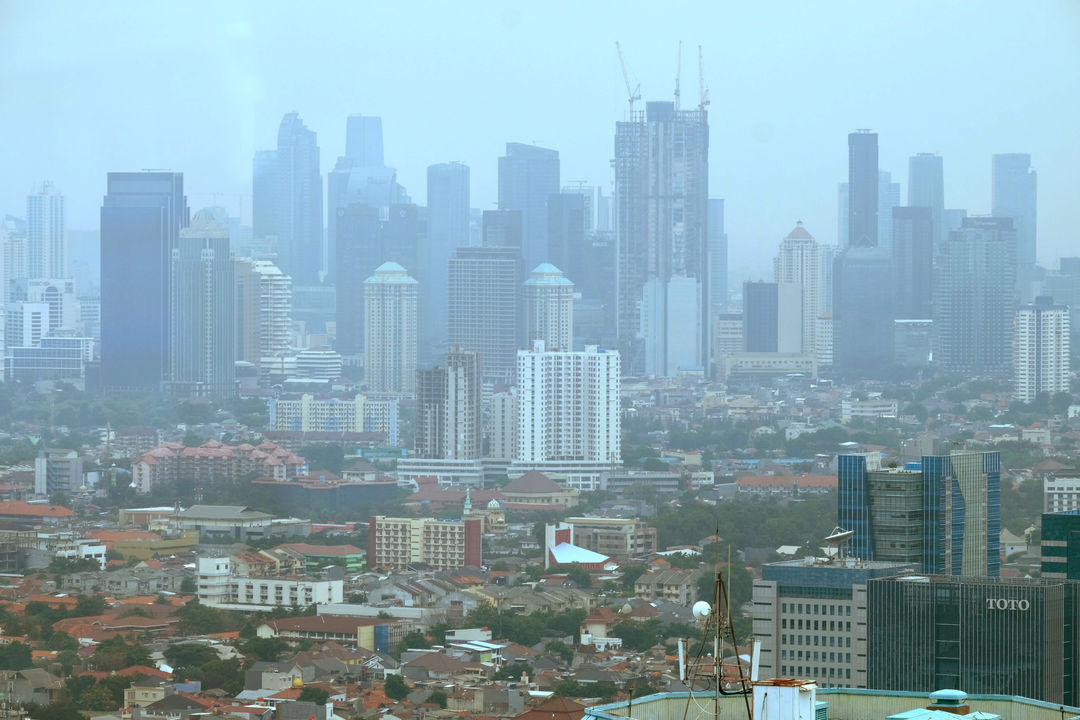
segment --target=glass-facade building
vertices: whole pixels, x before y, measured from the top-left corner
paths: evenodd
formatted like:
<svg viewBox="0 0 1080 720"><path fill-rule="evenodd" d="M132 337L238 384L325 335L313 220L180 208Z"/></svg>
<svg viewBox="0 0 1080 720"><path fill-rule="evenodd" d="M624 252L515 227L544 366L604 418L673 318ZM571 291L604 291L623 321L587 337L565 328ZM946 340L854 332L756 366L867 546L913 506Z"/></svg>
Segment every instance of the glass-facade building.
<svg viewBox="0 0 1080 720"><path fill-rule="evenodd" d="M952 576L926 575L870 580L867 586L867 686L879 689L929 692L944 688L963 688L966 692L1021 696L1053 703L1075 704L1078 696L1077 667L1078 630L1076 581L1046 579L960 578Z"/></svg>
<svg viewBox="0 0 1080 720"><path fill-rule="evenodd" d="M935 456L923 456L921 463L911 463L903 469L882 469L876 455L843 455L838 458L838 521L841 527L854 531L850 553L859 558L905 562L918 561L923 572L947 575L998 577L1000 568L1000 455L996 451Z"/></svg>
<svg viewBox="0 0 1080 720"><path fill-rule="evenodd" d="M1080 509L1063 512L1042 514L1041 553L1042 557L1041 576L1045 578L1080 580Z"/></svg>

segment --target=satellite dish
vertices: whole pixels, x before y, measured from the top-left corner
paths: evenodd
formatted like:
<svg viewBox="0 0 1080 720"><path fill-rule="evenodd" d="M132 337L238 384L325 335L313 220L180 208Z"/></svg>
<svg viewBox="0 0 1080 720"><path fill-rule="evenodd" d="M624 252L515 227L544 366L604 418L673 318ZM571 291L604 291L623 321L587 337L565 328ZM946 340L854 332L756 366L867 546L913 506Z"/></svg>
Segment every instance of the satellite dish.
<svg viewBox="0 0 1080 720"><path fill-rule="evenodd" d="M712 609L710 604L706 601L702 600L695 603L692 607L692 613L696 619L704 619L709 615Z"/></svg>
<svg viewBox="0 0 1080 720"><path fill-rule="evenodd" d="M855 535L853 530L843 530L842 528L836 527L830 535L825 538L825 542L832 544L839 544L845 542Z"/></svg>

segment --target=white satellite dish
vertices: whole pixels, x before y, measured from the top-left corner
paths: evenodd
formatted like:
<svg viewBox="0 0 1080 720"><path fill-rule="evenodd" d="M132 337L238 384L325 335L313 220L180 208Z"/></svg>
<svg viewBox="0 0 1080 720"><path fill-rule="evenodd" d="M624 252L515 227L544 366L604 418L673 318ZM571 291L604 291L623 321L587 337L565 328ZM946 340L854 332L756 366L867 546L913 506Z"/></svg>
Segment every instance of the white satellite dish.
<svg viewBox="0 0 1080 720"><path fill-rule="evenodd" d="M711 606L707 601L702 600L695 603L692 607L692 614L696 617L694 618L702 619L706 618L710 613L712 609Z"/></svg>

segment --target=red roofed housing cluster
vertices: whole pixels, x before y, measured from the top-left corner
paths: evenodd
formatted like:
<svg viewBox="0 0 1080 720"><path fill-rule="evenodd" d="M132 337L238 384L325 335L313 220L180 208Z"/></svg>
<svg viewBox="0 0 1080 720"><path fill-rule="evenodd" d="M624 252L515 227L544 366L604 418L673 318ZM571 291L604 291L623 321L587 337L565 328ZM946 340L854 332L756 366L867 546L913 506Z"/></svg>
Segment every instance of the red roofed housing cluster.
<svg viewBox="0 0 1080 720"><path fill-rule="evenodd" d="M132 465L133 482L138 493L148 493L155 484L173 481L183 478L203 482L212 482L216 480L236 480L252 473L278 481L284 481L296 476L298 470L305 462L303 458L273 443L265 442L257 446L247 444L229 445L216 441L209 441L198 447L187 447L178 443L167 443L153 449L139 457Z"/></svg>

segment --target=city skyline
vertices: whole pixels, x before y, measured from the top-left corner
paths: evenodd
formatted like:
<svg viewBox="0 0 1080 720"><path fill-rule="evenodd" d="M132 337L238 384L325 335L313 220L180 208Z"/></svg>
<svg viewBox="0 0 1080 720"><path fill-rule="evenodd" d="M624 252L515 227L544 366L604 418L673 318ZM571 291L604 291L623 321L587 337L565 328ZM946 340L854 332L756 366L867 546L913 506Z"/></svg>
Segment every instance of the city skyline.
<svg viewBox="0 0 1080 720"><path fill-rule="evenodd" d="M944 160L946 206L987 214L991 208L991 155L1026 153L1040 175L1038 260L1051 268L1068 249L1070 175L1080 156L1080 141L1063 130L1080 94L1066 87L1027 82L1034 70L1077 65L1080 53L1067 30L1080 22L1075 6L1057 2L1023 10L999 4L947 7L917 5L914 11L843 6L844 23L834 23L815 10L781 3L787 23L828 50L806 63L799 44L761 41L775 19L775 10L699 8L697 18L717 32L687 35L689 9L669 17L641 8L633 20L605 5L582 9L581 26L606 28L593 38L571 33L563 46L551 41L565 27L535 8L492 5L476 9L476 22L440 36L445 20L436 9L416 19L417 39L445 60L450 39L461 52L448 62L429 63L422 53L381 79L369 70L402 50L385 38L369 37L350 92L330 92L335 82L322 68L343 65L334 42L295 40L292 53L269 56L291 26L245 5L225 10L221 23L209 28L183 16L118 5L132 31L122 43L100 48L67 42L90 60L76 64L64 44L71 34L110 20L110 8L84 12L76 7L49 19L15 8L0 35L9 49L6 93L21 110L0 120L4 134L41 140L10 149L0 195L5 212L18 212L32 184L49 178L66 198L69 229L92 229L105 172L163 166L185 173L193 207L220 205L249 222L251 158L256 150L272 146L281 115L295 109L319 138L324 172L344 153L343 118L354 113L383 117L388 164L421 203L426 166L457 159L470 165L474 208L490 209L497 198L497 160L507 142L533 143L559 151L564 181L581 179L610 190L611 130L626 115L626 99L613 42L620 39L633 80L641 82L643 101L672 99L677 41L703 45L705 81L710 86L712 139L709 194L726 199L733 279L769 277L760 252L798 218L822 238L835 237L835 182L845 176L844 136L854 128L870 127L880 134L880 166L907 188L907 158L921 152L938 152ZM157 85L131 101L120 95L118 85L96 79L143 52L146 60L130 81L144 80L173 60L169 45L188 35L202 38L213 61L180 66L182 82L170 84L170 113L162 113ZM992 88L1009 92L1009 111L984 113L973 126L970 106ZM688 51L682 67L683 108L697 105L697 69ZM991 50L1029 34L1040 38L1021 61ZM148 46L138 30L166 19L176 40ZM482 75L485 84L510 87L516 103L491 100L468 79ZM888 23L891 43L883 49L860 30L870 21ZM77 109L97 111L100 122L76 126L59 120ZM367 9L364 18L392 25L403 18L403 10ZM559 63L570 64L576 83L554 83ZM218 102L222 111L206 114L192 94ZM358 26L346 10L342 27L322 30L333 36ZM906 45L929 50L913 60L899 50ZM583 120L566 124L563 109L569 104ZM872 50L869 61L852 66L849 59ZM311 20L299 19L296 38L303 38ZM40 88L67 87L62 100ZM192 157L188 149L197 143L207 151ZM922 81L935 75L963 80ZM918 113L930 101L938 111ZM434 111L447 121L430 123Z"/></svg>

